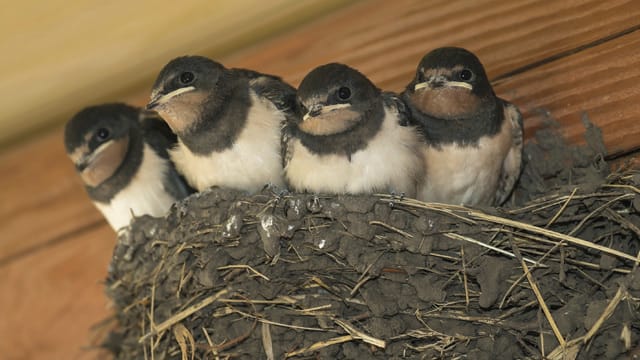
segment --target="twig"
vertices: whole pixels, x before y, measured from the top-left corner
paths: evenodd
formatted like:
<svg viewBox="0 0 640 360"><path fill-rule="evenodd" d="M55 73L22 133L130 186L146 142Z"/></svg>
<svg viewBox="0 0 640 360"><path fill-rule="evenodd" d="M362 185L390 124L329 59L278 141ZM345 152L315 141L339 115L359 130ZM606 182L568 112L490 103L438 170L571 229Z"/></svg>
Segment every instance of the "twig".
<svg viewBox="0 0 640 360"><path fill-rule="evenodd" d="M466 241L492 250L497 252L514 258L516 257L514 254L507 251L482 242L456 233L444 233L443 235L452 239ZM533 264L537 264L537 262L528 258L524 258L524 260Z"/></svg>
<svg viewBox="0 0 640 360"><path fill-rule="evenodd" d="M254 320L250 328L245 333L226 341L219 345L215 345L215 352L217 353L226 349L233 347L242 342L251 336L256 327L258 322L258 318L254 316L245 316L254 319ZM230 313L238 313L243 316L248 315L236 310L231 306L227 305L228 308L232 310ZM254 312L256 312L255 304L250 304Z"/></svg>
<svg viewBox="0 0 640 360"><path fill-rule="evenodd" d="M415 237L411 234L395 227L389 224L379 221L371 221L370 220L369 225L378 225L388 229L392 231L402 235L405 237L410 238Z"/></svg>
<svg viewBox="0 0 640 360"><path fill-rule="evenodd" d="M513 215L532 212L536 212L542 209L557 205L561 203L567 199L570 196L568 195L553 194L553 195L540 198L531 202L529 205L516 209L506 211L509 213ZM575 200L585 199L592 198L611 197L620 195L625 194L622 192L612 192L608 193L596 193L581 195L577 195L572 198Z"/></svg>
<svg viewBox="0 0 640 360"><path fill-rule="evenodd" d="M201 328L204 335L211 351L215 358L218 358L218 352L216 348L213 343L213 342L208 333L204 327Z"/></svg>
<svg viewBox="0 0 640 360"><path fill-rule="evenodd" d="M304 315L312 316L316 316L318 314L314 314L321 310L324 310L332 308L332 304L327 304L323 305L311 308L303 309L294 309L295 312L298 312Z"/></svg>
<svg viewBox="0 0 640 360"><path fill-rule="evenodd" d="M568 235L571 236L575 235L580 228L585 224L587 220L604 209L609 207L613 203L618 201L633 198L636 196L633 194L624 194L613 199L600 206L583 218L576 226Z"/></svg>
<svg viewBox="0 0 640 360"><path fill-rule="evenodd" d="M536 263L533 268L526 271L511 285L504 295L500 303L499 307L501 310L506 300L508 295L525 277L529 276L530 272L536 268L537 264L541 264L548 256L558 248L564 245L564 241L559 241L561 242L556 243L538 259ZM510 241L513 237L510 233L509 237ZM564 258L559 260L562 265ZM512 242L512 246L516 246L513 244Z"/></svg>
<svg viewBox="0 0 640 360"><path fill-rule="evenodd" d="M601 186L603 187L616 188L623 188L628 189L637 193L640 194L640 189L639 189L636 187L630 185L616 184L605 184Z"/></svg>
<svg viewBox="0 0 640 360"><path fill-rule="evenodd" d="M268 277L254 269L254 268L248 265L228 265L226 266L222 266L217 268L218 270L235 269L247 269L249 270L260 277L266 280L267 281L271 281Z"/></svg>
<svg viewBox="0 0 640 360"><path fill-rule="evenodd" d="M363 278L360 279L353 288L351 292L350 293L350 297L353 297L360 287L373 278L373 276L369 275L368 275ZM366 274L366 272L362 274Z"/></svg>
<svg viewBox="0 0 640 360"><path fill-rule="evenodd" d="M565 258L564 261L569 264L582 266L587 267L591 269L598 270L604 270L600 265L583 261L573 259L569 258ZM612 269L606 269L609 271L622 274L629 274L633 270L618 268L614 268ZM527 251L534 255L543 255L545 254L537 251ZM549 258L549 261L560 262L560 259L553 258ZM638 259L638 263L640 263L640 256Z"/></svg>
<svg viewBox="0 0 640 360"><path fill-rule="evenodd" d="M285 358L288 358L304 354L305 353L318 350L329 346L346 342L354 340L354 337L350 335L341 336L329 339L329 340L317 342L307 347L291 352L285 353Z"/></svg>
<svg viewBox="0 0 640 360"><path fill-rule="evenodd" d="M636 234L636 236L640 237L640 228L636 225L634 224L630 221L626 219L618 213L609 208L608 207L605 211L605 216L609 217L612 220L616 222L630 230Z"/></svg>
<svg viewBox="0 0 640 360"><path fill-rule="evenodd" d="M155 309L155 298L157 278L158 278L160 271L164 265L166 254L165 254L157 266L154 270L154 274L151 289L150 311L149 314L149 327L152 332L155 327L155 317L154 313ZM156 359L155 358L155 344L152 340L149 345L150 347L150 355L152 360Z"/></svg>
<svg viewBox="0 0 640 360"><path fill-rule="evenodd" d="M470 303L469 294L468 283L466 265L465 257L464 252L464 247L465 246L461 245L460 252L461 254L462 266L463 282L465 294L465 300L466 308L468 309Z"/></svg>
<svg viewBox="0 0 640 360"><path fill-rule="evenodd" d="M626 289L621 285L618 290L603 312L588 332L584 336L583 343L587 343L597 332L605 321L612 315L621 300L622 300L626 293Z"/></svg>
<svg viewBox="0 0 640 360"><path fill-rule="evenodd" d="M263 323L262 323L261 330L262 338L262 342L265 352L267 359L268 360L274 360L275 358L273 347L272 337L271 334L269 324Z"/></svg>
<svg viewBox="0 0 640 360"><path fill-rule="evenodd" d="M198 303L193 305L169 318L160 324L154 327L147 333L141 337L137 342L142 343L150 337L156 335L161 332L167 329L191 315L216 301L220 297L228 293L230 291L227 289L223 289L215 294L204 299Z"/></svg>
<svg viewBox="0 0 640 360"><path fill-rule="evenodd" d="M297 300L289 296L281 296L273 300L265 300L243 299L234 299L222 298L218 299L219 302L226 303L232 303L253 304L258 304L281 305L290 305L294 304L298 302Z"/></svg>
<svg viewBox="0 0 640 360"><path fill-rule="evenodd" d="M355 339L359 339L367 343L375 346L381 348L385 348L387 343L383 340L372 337L357 329L350 324L345 321L338 319L334 319L334 322L341 327L350 335Z"/></svg>
<svg viewBox="0 0 640 360"><path fill-rule="evenodd" d="M175 338L178 343L181 353L181 360L188 360L190 353L190 359L193 360L195 356L195 341L193 336L189 330L182 324L180 323L173 327L173 333Z"/></svg>
<svg viewBox="0 0 640 360"><path fill-rule="evenodd" d="M546 225L545 228L547 228L552 224L559 218L573 198L578 189L576 186L568 197L562 206L554 216Z"/></svg>
<svg viewBox="0 0 640 360"><path fill-rule="evenodd" d="M618 257L636 262L638 260L633 256L620 251L603 246L581 239L568 235L566 235L550 230L520 222L491 215L487 215L477 211L471 211L470 215L477 218L512 227L544 235L548 237L560 240L564 240L575 245L593 249Z"/></svg>
<svg viewBox="0 0 640 360"><path fill-rule="evenodd" d="M469 224L475 225L476 223L474 220L466 218L460 215L455 213L454 211L468 211L469 209L465 207L456 205L436 203L428 203L413 199L406 198L401 200L385 195L375 194L381 196L381 200L388 201L409 206L416 208L429 210L445 214L456 218Z"/></svg>
<svg viewBox="0 0 640 360"><path fill-rule="evenodd" d="M531 274L517 247L510 238L511 244L514 252L521 263L523 270L526 274L527 278L534 293L542 310L554 333L561 347L565 347L566 342L559 329L551 313L544 300L535 280Z"/></svg>
<svg viewBox="0 0 640 360"><path fill-rule="evenodd" d="M259 322L264 323L271 325L282 327L299 330L317 331L322 332L327 332L331 330L320 328L315 328L286 324L265 319L255 315L244 312L235 309L231 309L230 313L236 313L246 317L255 319Z"/></svg>

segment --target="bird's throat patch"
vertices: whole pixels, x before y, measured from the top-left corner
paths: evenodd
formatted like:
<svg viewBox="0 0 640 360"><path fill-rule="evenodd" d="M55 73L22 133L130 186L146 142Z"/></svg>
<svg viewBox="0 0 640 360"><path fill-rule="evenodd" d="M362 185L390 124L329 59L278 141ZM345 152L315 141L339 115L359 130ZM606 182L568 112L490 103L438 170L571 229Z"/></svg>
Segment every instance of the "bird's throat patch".
<svg viewBox="0 0 640 360"><path fill-rule="evenodd" d="M361 119L360 113L347 109L339 109L313 117L308 118L298 125L299 129L304 132L312 135L319 136L332 135L344 132L354 127Z"/></svg>
<svg viewBox="0 0 640 360"><path fill-rule="evenodd" d="M467 117L466 115L475 113L479 108L481 104L481 99L466 88L456 87L442 87L440 88L429 88L419 90L410 95L410 99L414 106L424 113L442 119L458 119Z"/></svg>
<svg viewBox="0 0 640 360"><path fill-rule="evenodd" d="M202 116L202 108L201 104L205 102L207 96L205 93L198 91L191 91L179 95L162 104L158 105L154 110L165 120L174 133L178 134L184 132L194 125Z"/></svg>
<svg viewBox="0 0 640 360"><path fill-rule="evenodd" d="M129 146L129 136L107 143L105 148L95 155L91 162L80 174L82 179L87 186L96 187L112 176L122 164L126 156Z"/></svg>

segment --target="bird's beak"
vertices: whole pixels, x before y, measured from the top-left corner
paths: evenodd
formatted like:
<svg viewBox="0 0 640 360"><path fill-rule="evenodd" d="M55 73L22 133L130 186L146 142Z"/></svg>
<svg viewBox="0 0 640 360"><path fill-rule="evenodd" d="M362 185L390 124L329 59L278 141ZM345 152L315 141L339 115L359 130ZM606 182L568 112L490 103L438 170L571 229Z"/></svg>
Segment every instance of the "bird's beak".
<svg viewBox="0 0 640 360"><path fill-rule="evenodd" d="M82 172L90 165L93 159L93 158L92 154L83 154L83 155L76 159L74 162L77 171Z"/></svg>
<svg viewBox="0 0 640 360"><path fill-rule="evenodd" d="M443 86L450 87L458 87L465 88L472 91L473 87L471 84L465 82L453 81L448 81L444 83Z"/></svg>
<svg viewBox="0 0 640 360"><path fill-rule="evenodd" d="M152 96L151 100L146 106L146 110L152 110L158 106L181 94L195 90L195 86L190 86L186 87L180 88L166 94L158 93Z"/></svg>
<svg viewBox="0 0 640 360"><path fill-rule="evenodd" d="M314 104L308 108L308 112L303 116L303 121L307 120L311 117L315 117L322 113L323 105L321 104Z"/></svg>
<svg viewBox="0 0 640 360"><path fill-rule="evenodd" d="M473 86L469 83L456 81L449 81L446 77L442 76L431 76L428 80L424 82L418 83L414 86L414 92L421 89L428 88L432 89L442 87L460 87L465 88L469 90L473 90Z"/></svg>
<svg viewBox="0 0 640 360"><path fill-rule="evenodd" d="M321 114L324 114L336 110L348 107L352 105L347 103L340 104L328 105L325 106L321 104L315 104L310 107L308 111L303 117L303 121L305 121L312 117L315 117Z"/></svg>

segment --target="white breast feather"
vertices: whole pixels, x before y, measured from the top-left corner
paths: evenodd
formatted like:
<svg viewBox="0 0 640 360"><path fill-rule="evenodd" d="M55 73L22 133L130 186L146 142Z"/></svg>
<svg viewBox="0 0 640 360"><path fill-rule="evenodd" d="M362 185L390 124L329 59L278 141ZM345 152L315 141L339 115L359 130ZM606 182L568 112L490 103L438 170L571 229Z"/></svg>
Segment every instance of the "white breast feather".
<svg viewBox="0 0 640 360"><path fill-rule="evenodd" d="M232 148L205 156L193 154L180 140L176 149L170 151L171 156L178 169L192 186L201 191L213 186L220 186L255 192L260 190L265 184L270 183L279 186L283 186L280 150L280 123L284 120L284 116L271 102L259 99L252 90L251 94L252 106L248 115L248 120Z"/></svg>
<svg viewBox="0 0 640 360"><path fill-rule="evenodd" d="M322 155L313 154L297 139L293 140L292 157L285 170L288 181L296 189L304 189L315 192L324 193L348 193L391 192L404 193L410 196L415 196L416 179L422 172L422 161L418 149L419 138L414 129L400 126L396 115L385 108L385 116L380 130L369 142L366 148L352 154L350 162L345 155L338 155L334 154Z"/></svg>
<svg viewBox="0 0 640 360"><path fill-rule="evenodd" d="M146 144L144 144L143 157L140 167L129 184L114 197L109 204L94 202L96 206L102 213L114 230L117 230L128 225L133 216L150 215L156 217L164 216L176 199L166 192L164 187L163 180L169 168L168 160L161 158Z"/></svg>
<svg viewBox="0 0 640 360"><path fill-rule="evenodd" d="M504 158L511 145L511 141L497 141L492 137L485 136L480 139L477 147L469 146L461 147L455 144L443 146L439 149L427 146L422 147L427 170L427 178L417 198L424 201L468 205L491 205L494 201L498 179L500 175ZM510 135L511 127L506 120L499 135L503 139L511 139Z"/></svg>

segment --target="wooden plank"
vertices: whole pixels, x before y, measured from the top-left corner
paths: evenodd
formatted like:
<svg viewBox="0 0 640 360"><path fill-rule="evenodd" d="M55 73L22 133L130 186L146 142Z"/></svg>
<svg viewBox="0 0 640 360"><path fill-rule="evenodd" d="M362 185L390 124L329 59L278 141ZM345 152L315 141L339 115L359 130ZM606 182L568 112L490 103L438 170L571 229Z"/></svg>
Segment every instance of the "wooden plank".
<svg viewBox="0 0 640 360"><path fill-rule="evenodd" d="M250 0L218 1L201 0L169 1L126 1L51 0L46 2L18 1L6 5L0 15L0 55L0 68L4 69L0 89L3 116L0 120L0 144L53 122L59 122L78 110L83 104L102 101L150 82L167 59L186 53L201 52L215 53L219 56L261 40L299 24L310 18L343 6L349 0L272 0L268 1Z"/></svg>
<svg viewBox="0 0 640 360"><path fill-rule="evenodd" d="M622 155L640 147L640 128L637 124L640 117L640 89L638 85L640 81L640 30L630 34L588 49L575 54L501 81L496 88L497 92L520 106L524 117L529 138L550 117L559 122L566 137L572 142L582 142L584 129L581 120L584 113L591 121L600 127L610 156Z"/></svg>
<svg viewBox="0 0 640 360"><path fill-rule="evenodd" d="M597 0L563 1L552 2L540 0L505 1L501 0L461 1L440 0L436 1L406 0L392 1L377 0L361 3L274 40L235 55L228 60L234 65L248 67L279 74L296 85L311 68L324 63L338 61L358 67L381 87L391 90L400 90L406 85L421 57L432 48L448 45L464 46L477 53L486 65L491 78L527 65L640 25L640 3L626 0L601 1Z"/></svg>
<svg viewBox="0 0 640 360"><path fill-rule="evenodd" d="M0 230L0 266L19 255L44 244L61 239L77 230L93 224L99 224L104 222L101 215L94 207L85 193L80 181L64 151L62 140L62 133L58 130L21 147L13 149L0 156L0 172L6 176L0 176Z"/></svg>
<svg viewBox="0 0 640 360"><path fill-rule="evenodd" d="M96 352L86 350L96 334L89 330L93 326L109 316L103 285L114 242L102 240L111 236L112 230L105 225L95 230L80 234L72 240L51 247L46 251L35 253L0 268L1 287L0 294L0 351L3 359L95 359Z"/></svg>

